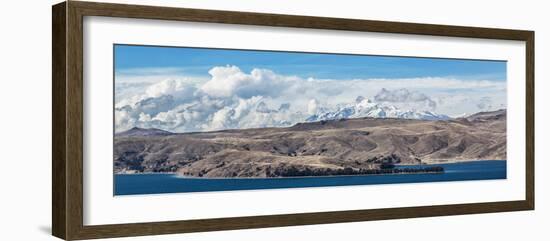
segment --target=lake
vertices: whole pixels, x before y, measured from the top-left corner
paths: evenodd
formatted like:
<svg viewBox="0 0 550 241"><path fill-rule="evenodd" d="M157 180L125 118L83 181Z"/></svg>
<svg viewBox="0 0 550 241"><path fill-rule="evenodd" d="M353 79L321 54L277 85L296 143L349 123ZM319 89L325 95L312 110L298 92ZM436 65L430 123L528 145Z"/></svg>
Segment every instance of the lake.
<svg viewBox="0 0 550 241"><path fill-rule="evenodd" d="M478 180L506 179L506 161L500 160L492 160L490 161L479 161L445 164L427 165L399 166L396 168L416 168L434 166L440 166L445 169L445 173L409 174L373 175L341 176L311 177L269 178L223 178L217 179L181 177L173 174L118 174L114 175L115 181L114 195L121 195L175 193L218 191L291 188L360 185L386 184L432 182Z"/></svg>

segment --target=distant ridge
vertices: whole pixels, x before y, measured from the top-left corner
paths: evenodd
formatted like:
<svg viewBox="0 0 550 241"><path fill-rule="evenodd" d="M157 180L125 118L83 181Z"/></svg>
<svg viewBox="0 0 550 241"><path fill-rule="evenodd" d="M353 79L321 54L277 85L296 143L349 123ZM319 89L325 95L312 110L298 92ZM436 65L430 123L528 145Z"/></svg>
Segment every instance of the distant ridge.
<svg viewBox="0 0 550 241"><path fill-rule="evenodd" d="M125 137L124 136L128 137L137 136L165 136L175 134L170 132L163 130L155 128L144 128L134 127L124 132L116 133L115 136Z"/></svg>
<svg viewBox="0 0 550 241"><path fill-rule="evenodd" d="M473 114L465 118L469 121L486 121L504 119L506 118L506 113L507 113L506 109L501 109L494 111L480 112Z"/></svg>
<svg viewBox="0 0 550 241"><path fill-rule="evenodd" d="M481 112L466 117L447 120L428 120L393 118L377 118L369 117L300 123L287 128L262 128L190 133L173 133L157 129L148 129L134 128L116 135L114 146L115 173L154 172L167 172L196 177L265 177L292 176L298 173L328 173L350 170L354 172L383 169L385 164L422 164L485 160L506 160L506 109L489 112Z"/></svg>

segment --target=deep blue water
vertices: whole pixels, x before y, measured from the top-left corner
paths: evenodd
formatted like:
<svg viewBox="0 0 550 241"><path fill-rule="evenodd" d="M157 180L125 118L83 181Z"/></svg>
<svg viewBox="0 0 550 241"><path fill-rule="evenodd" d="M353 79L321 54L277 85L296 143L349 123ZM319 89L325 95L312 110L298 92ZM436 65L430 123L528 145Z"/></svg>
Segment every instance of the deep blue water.
<svg viewBox="0 0 550 241"><path fill-rule="evenodd" d="M474 162L468 162L448 164L438 164L433 166L441 166L445 168L445 173L419 174L401 174L379 175L345 176L313 177L279 178L225 178L221 179L191 178L179 177L172 174L119 174L115 175L114 195L173 193L240 190L287 188L317 187L332 186L359 185L385 184L431 182L477 180L506 179L506 161L476 161ZM417 166L403 166L409 168L427 167L431 165L419 165Z"/></svg>

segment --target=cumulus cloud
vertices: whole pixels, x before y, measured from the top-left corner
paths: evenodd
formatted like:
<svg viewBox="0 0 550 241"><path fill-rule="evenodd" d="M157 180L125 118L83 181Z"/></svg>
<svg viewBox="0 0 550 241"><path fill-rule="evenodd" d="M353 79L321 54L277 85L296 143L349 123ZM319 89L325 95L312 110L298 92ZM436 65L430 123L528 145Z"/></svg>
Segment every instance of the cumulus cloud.
<svg viewBox="0 0 550 241"><path fill-rule="evenodd" d="M287 111L290 109L290 103L284 103L280 105L278 111L282 112Z"/></svg>
<svg viewBox="0 0 550 241"><path fill-rule="evenodd" d="M157 97L165 95L177 95L179 91L180 92L186 89L186 87L189 88L184 81L172 79L167 79L152 85L147 88L145 92L148 96L153 97Z"/></svg>
<svg viewBox="0 0 550 241"><path fill-rule="evenodd" d="M256 110L257 112L262 113L270 113L274 112L274 111L268 108L267 104L264 103L266 102L261 102L257 105Z"/></svg>
<svg viewBox="0 0 550 241"><path fill-rule="evenodd" d="M480 98L476 106L481 110L487 110L492 108L492 101L490 97L485 96L481 98Z"/></svg>
<svg viewBox="0 0 550 241"><path fill-rule="evenodd" d="M419 103L427 106L433 109L436 108L436 102L426 95L415 91L409 91L408 89L402 88L394 90L389 90L382 88L374 97L376 101L382 102L401 103L410 104Z"/></svg>
<svg viewBox="0 0 550 241"><path fill-rule="evenodd" d="M316 114L319 110L320 108L320 104L318 100L316 99L311 99L308 103L307 109L307 113L311 115L312 115Z"/></svg>
<svg viewBox="0 0 550 241"><path fill-rule="evenodd" d="M251 128L281 126L290 126L322 111L333 109L342 104L360 101L367 97L379 102L407 108L434 110L441 114L454 115L456 111L471 112L478 109L472 101L462 101L468 98L480 98L490 93L494 106L505 106L505 91L500 91L506 84L493 81L465 81L441 78L391 79L320 79L310 78L306 79L295 76L282 75L267 69L254 69L246 73L236 66L220 66L209 69L210 78L182 76L156 79L148 75L142 80L135 76L135 82L118 82L119 78L115 76L115 128L118 133L136 126L147 128L154 127L176 132L206 131L239 128Z"/></svg>
<svg viewBox="0 0 550 241"><path fill-rule="evenodd" d="M300 80L296 77L282 76L276 74L270 70L262 69L253 69L249 75L243 72L236 66L226 66L224 67L214 67L208 73L213 77L201 87L201 90L208 95L216 97L224 97L237 96L243 98L249 98L253 96L258 96L275 97L279 96L292 85L297 83Z"/></svg>
<svg viewBox="0 0 550 241"><path fill-rule="evenodd" d="M122 107L128 105L130 106L138 104L142 101L149 99L157 99L164 96L168 96L179 101L185 101L194 98L194 93L197 89L193 83L186 79L166 79L150 84L145 84L142 82L138 84L134 84L131 86L144 86L133 93L135 94L125 94L128 96L122 96L115 94L116 107ZM129 83L121 83L122 87L118 86L118 83L115 87L115 91L122 88Z"/></svg>

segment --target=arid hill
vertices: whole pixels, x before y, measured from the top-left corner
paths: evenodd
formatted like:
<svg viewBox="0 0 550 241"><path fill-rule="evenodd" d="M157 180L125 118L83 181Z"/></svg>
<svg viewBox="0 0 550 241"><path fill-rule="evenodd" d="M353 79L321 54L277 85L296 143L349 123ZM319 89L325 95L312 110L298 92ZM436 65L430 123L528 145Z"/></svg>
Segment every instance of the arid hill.
<svg viewBox="0 0 550 241"><path fill-rule="evenodd" d="M399 119L361 118L302 123L286 128L265 128L177 134L155 129L143 129L137 128L115 135L114 154L115 173L152 172L175 172L185 175L207 177L263 177L288 176L295 172L316 174L341 170L379 170L387 164L410 164L484 160L506 160L506 109L492 112L481 112L468 117L441 121Z"/></svg>

